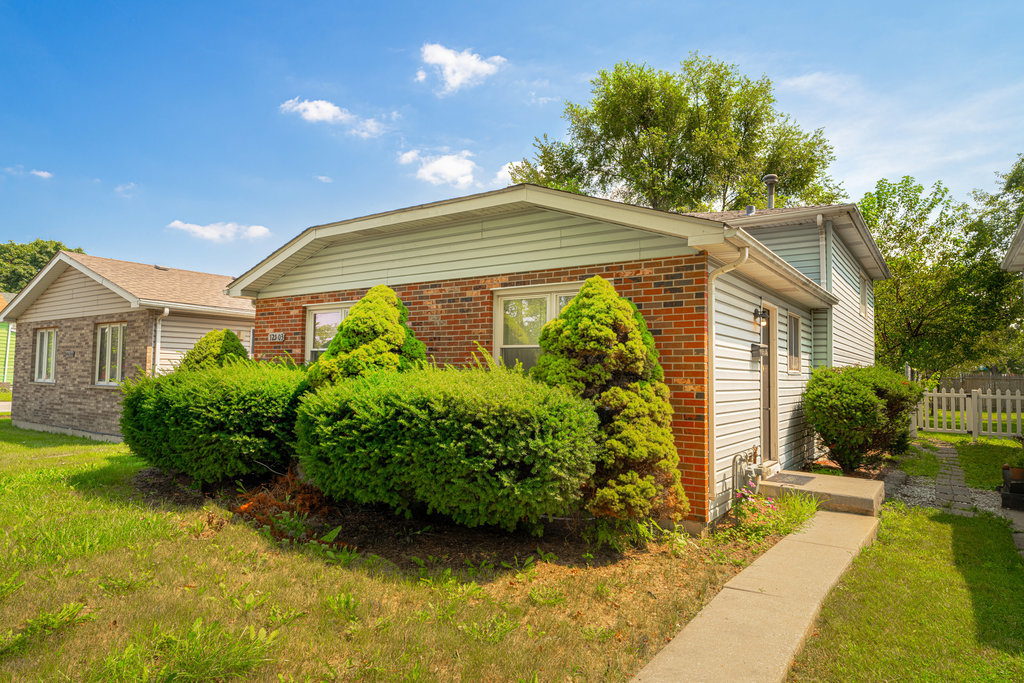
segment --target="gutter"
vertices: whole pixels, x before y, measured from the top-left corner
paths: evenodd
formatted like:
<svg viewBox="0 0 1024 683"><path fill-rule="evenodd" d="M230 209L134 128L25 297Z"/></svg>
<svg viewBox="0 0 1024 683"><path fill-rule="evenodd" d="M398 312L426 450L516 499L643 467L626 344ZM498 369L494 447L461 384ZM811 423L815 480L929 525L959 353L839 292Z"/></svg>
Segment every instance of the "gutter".
<svg viewBox="0 0 1024 683"><path fill-rule="evenodd" d="M160 361L162 322L170 313L170 309L166 306L156 320L154 351L153 367L152 365L151 375L156 376Z"/></svg>
<svg viewBox="0 0 1024 683"><path fill-rule="evenodd" d="M714 496L715 431L714 375L715 363L715 349L714 318L715 308L714 285L717 278L745 264L749 260L750 252L750 246L741 246L739 258L708 272L708 303L707 312L708 330L707 334L708 384L705 394L707 398L708 449L709 483L708 515L710 515L711 506Z"/></svg>
<svg viewBox="0 0 1024 683"><path fill-rule="evenodd" d="M171 309L175 311L213 313L229 317L236 317L248 319L254 318L255 314L255 310L249 311L240 310L236 308L225 308L194 304L188 304L146 299L138 299L138 305L142 307Z"/></svg>

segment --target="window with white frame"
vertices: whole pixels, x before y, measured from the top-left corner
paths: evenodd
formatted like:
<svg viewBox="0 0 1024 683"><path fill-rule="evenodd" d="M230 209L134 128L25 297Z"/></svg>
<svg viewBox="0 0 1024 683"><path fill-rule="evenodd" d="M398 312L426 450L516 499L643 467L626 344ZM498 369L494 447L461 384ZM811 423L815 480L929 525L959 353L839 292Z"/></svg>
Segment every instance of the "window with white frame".
<svg viewBox="0 0 1024 683"><path fill-rule="evenodd" d="M46 329L41 329L36 332L36 339L34 371L34 382L55 382L55 368L57 331L54 327Z"/></svg>
<svg viewBox="0 0 1024 683"><path fill-rule="evenodd" d="M306 311L306 360L312 362L317 360L326 350L337 331L338 327L347 314L352 302L307 306Z"/></svg>
<svg viewBox="0 0 1024 683"><path fill-rule="evenodd" d="M501 359L506 366L514 367L518 361L526 369L533 368L540 355L539 339L541 330L548 321L558 316L561 311L578 293L581 283L573 283L565 285L539 287L528 287L495 291L495 322L494 333L496 357Z"/></svg>
<svg viewBox="0 0 1024 683"><path fill-rule="evenodd" d="M788 371L801 371L801 319L798 315L790 313L788 317Z"/></svg>
<svg viewBox="0 0 1024 683"><path fill-rule="evenodd" d="M127 324L122 322L97 325L96 332L95 381L96 385L114 385L124 379L126 360L126 338Z"/></svg>

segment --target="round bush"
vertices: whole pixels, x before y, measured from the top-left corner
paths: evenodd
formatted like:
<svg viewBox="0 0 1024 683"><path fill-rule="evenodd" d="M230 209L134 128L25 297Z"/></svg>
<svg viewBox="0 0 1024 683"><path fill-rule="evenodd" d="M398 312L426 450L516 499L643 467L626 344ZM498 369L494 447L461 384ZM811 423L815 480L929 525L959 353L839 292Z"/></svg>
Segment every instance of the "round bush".
<svg viewBox="0 0 1024 683"><path fill-rule="evenodd" d="M211 483L234 477L286 468L293 455L294 428L299 399L306 388L305 375L300 369L269 363L235 362L224 367L197 371L180 371L157 377L142 376L125 382L121 427L124 440L133 452L154 466L186 473L199 483Z"/></svg>
<svg viewBox="0 0 1024 683"><path fill-rule="evenodd" d="M496 525L511 530L522 522L536 526L544 515L561 515L578 508L582 488L594 471L597 418L591 406L563 391L534 382L518 372L502 368L487 369L424 368L401 373L381 373L328 386L303 399L297 423L297 452L306 475L329 497L365 503L383 503L398 511L410 512L415 506L446 516L465 526Z"/></svg>
<svg viewBox="0 0 1024 683"><path fill-rule="evenodd" d="M236 334L228 329L210 331L200 338L190 350L185 353L178 366L177 370L199 370L223 366L228 358L243 359L248 358L248 353Z"/></svg>

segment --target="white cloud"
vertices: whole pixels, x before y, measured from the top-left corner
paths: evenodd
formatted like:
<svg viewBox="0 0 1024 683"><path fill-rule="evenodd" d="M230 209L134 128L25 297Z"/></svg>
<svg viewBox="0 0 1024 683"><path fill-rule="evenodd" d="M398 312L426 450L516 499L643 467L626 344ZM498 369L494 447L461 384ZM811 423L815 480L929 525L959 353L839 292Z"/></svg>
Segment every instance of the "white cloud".
<svg viewBox="0 0 1024 683"><path fill-rule="evenodd" d="M542 106L557 100L559 98L547 96L539 96L533 91L529 91L529 97L528 104Z"/></svg>
<svg viewBox="0 0 1024 683"><path fill-rule="evenodd" d="M50 179L55 176L52 172L34 169L26 172L23 165L19 165L13 166L9 166L2 168L3 172L9 175L16 176L32 175L44 179Z"/></svg>
<svg viewBox="0 0 1024 683"><path fill-rule="evenodd" d="M346 127L348 133L365 139L378 136L386 132L387 128L382 120L359 117L348 110L326 100L300 100L297 96L281 104L279 108L282 113L298 113L304 120L315 123L324 123ZM392 111L391 120L397 120L397 113Z"/></svg>
<svg viewBox="0 0 1024 683"><path fill-rule="evenodd" d="M399 155L398 160L400 164L407 164L418 163L419 167L416 172L416 177L434 185L448 184L460 189L465 189L473 185L475 181L475 173L478 169L478 165L469 158L474 155L466 149L457 153L436 155L423 155L417 150L411 150Z"/></svg>
<svg viewBox="0 0 1024 683"><path fill-rule="evenodd" d="M996 88L971 92L944 92L942 84L911 85L898 91L872 89L856 75L824 72L813 72L778 81L779 108L791 114L804 130L823 126L825 137L833 144L837 159L830 173L844 184L852 199L856 201L882 177L895 180L909 174L928 184L939 177L959 196L964 198L973 187L989 187L993 172L1007 170L1024 142L1017 113L1024 107L1024 81Z"/></svg>
<svg viewBox="0 0 1024 683"><path fill-rule="evenodd" d="M178 220L173 220L167 227L184 231L198 238L219 243L231 242L237 239L245 239L250 240L264 238L271 235L269 229L261 225L243 225L232 222L220 222L203 225L188 223Z"/></svg>
<svg viewBox="0 0 1024 683"><path fill-rule="evenodd" d="M313 178L323 183L331 183L334 181L331 177L323 175L315 175Z"/></svg>
<svg viewBox="0 0 1024 683"><path fill-rule="evenodd" d="M484 58L468 49L458 52L438 44L427 43L422 46L421 56L424 63L433 66L442 78L444 86L439 94L450 94L464 87L472 86L481 82L487 77L495 74L507 60L500 56ZM416 75L416 81L424 81L427 73L421 68Z"/></svg>
<svg viewBox="0 0 1024 683"><path fill-rule="evenodd" d="M123 197L128 197L132 196L134 189L138 186L133 182L127 182L129 183L120 184L114 188L114 192Z"/></svg>
<svg viewBox="0 0 1024 683"><path fill-rule="evenodd" d="M53 173L46 171L33 169L29 171L30 174L38 177L44 179L49 179L53 177Z"/></svg>
<svg viewBox="0 0 1024 683"><path fill-rule="evenodd" d="M418 69L415 76L415 81L420 82L425 81L427 77L426 71L422 69Z"/></svg>
<svg viewBox="0 0 1024 683"><path fill-rule="evenodd" d="M507 186L512 184L510 172L513 162L506 162L495 175L490 184L502 187Z"/></svg>

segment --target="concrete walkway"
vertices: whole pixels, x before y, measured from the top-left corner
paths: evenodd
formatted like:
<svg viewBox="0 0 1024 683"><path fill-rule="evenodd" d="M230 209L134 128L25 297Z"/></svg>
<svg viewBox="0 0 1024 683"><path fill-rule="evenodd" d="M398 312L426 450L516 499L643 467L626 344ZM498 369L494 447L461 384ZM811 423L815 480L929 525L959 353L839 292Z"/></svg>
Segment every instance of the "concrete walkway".
<svg viewBox="0 0 1024 683"><path fill-rule="evenodd" d="M782 681L813 625L825 598L848 568L860 550L874 540L878 525L877 517L820 510L804 530L787 536L726 584L722 590L633 680L641 683L689 681Z"/></svg>

